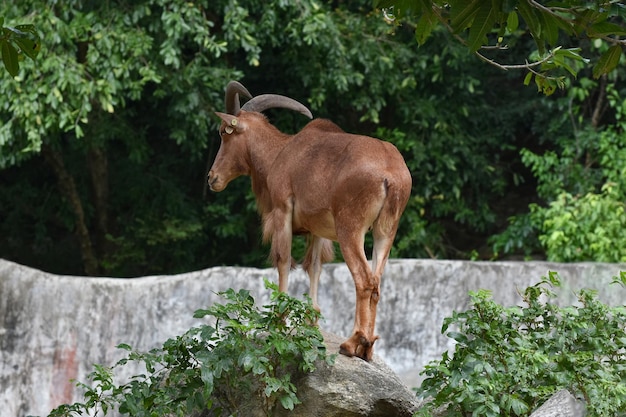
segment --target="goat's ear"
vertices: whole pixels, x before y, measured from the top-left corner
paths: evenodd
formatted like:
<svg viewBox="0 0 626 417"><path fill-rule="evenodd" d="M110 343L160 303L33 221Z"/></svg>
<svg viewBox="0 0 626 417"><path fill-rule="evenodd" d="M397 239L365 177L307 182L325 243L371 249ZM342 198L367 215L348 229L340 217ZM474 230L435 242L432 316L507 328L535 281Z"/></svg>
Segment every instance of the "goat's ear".
<svg viewBox="0 0 626 417"><path fill-rule="evenodd" d="M236 130L239 131L243 130L243 124L242 124L237 116L232 115L225 113L219 112L215 112L215 114L223 120L227 127L228 128L232 129L230 133L227 131L229 134L232 133L232 130Z"/></svg>

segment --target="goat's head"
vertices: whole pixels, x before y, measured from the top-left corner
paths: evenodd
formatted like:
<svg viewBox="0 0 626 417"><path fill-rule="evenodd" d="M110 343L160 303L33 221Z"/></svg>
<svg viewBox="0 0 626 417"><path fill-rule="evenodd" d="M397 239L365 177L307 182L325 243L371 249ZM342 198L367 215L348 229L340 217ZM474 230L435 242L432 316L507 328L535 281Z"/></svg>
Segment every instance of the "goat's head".
<svg viewBox="0 0 626 417"><path fill-rule="evenodd" d="M234 80L227 85L225 95L226 113L216 112L217 116L222 120L219 130L221 141L220 148L208 175L208 183L211 190L218 192L223 190L232 180L242 175L249 175L252 168L249 163L248 152L248 141L259 137L257 129L262 129L262 125L257 122L260 120L267 125L266 120L250 113L257 112L259 113L267 109L276 107L285 108L299 112L312 119L311 112L302 104L290 98L281 95L267 94L253 97L244 86ZM240 108L239 95L243 95L251 99Z"/></svg>

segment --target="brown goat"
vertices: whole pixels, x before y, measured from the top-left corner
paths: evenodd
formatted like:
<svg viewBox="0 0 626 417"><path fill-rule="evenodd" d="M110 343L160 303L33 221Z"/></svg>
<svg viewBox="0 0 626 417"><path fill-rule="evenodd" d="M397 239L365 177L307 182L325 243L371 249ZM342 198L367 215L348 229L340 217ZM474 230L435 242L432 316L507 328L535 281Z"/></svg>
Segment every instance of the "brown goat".
<svg viewBox="0 0 626 417"><path fill-rule="evenodd" d="M376 309L380 294L380 281L397 229L400 217L408 201L412 184L411 175L400 153L392 144L373 138L346 133L332 122L321 119L312 120L296 135L286 135L272 125L261 112L274 106L298 111L312 119L311 113L305 106L290 98L277 95L262 95L253 98L241 84L233 81L226 87L226 113L216 113L222 120L220 127L221 145L208 176L209 187L215 192L222 191L232 179L242 175L251 175L252 187L263 222L263 238L271 241L271 259L278 270L280 291L287 291L288 275L292 264L291 253L292 235L305 234L309 237L303 266L310 278L310 297L318 310L317 291L322 264L333 258L333 241L337 241L354 280L356 291L356 308L353 335L341 345L340 353L370 360L373 354ZM364 251L364 235L371 229L374 241L371 268ZM239 94L252 98L240 108Z"/></svg>

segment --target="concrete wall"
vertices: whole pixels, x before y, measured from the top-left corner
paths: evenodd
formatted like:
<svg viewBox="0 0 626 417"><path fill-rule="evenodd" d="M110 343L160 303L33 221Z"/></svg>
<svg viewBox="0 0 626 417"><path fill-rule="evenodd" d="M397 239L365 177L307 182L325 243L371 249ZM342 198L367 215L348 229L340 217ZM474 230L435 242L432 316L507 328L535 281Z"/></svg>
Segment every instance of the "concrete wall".
<svg viewBox="0 0 626 417"><path fill-rule="evenodd" d="M275 270L221 267L172 276L156 276L131 279L93 278L52 275L0 259L0 416L45 415L59 404L82 399L70 379L85 381L93 363L112 364L124 355L115 346L126 342L135 348L147 350L199 323L192 315L195 310L221 300L214 293L230 288L248 288L260 303L269 302L268 291L264 288L263 277L276 281ZM466 310L469 304L468 291L484 288L492 290L497 301L510 306L521 302L517 291L535 283L549 270L558 271L565 283L562 300L569 304L576 302L573 291L584 287L599 289L602 300L613 305L626 305L626 290L607 285L613 276L626 269L625 265L599 264L559 264L536 262L473 262L417 260L391 260L383 278L381 299L378 310L377 330L381 338L376 345L376 352L411 386L418 385L420 369L453 345L440 332L442 321L454 311ZM320 303L325 320L320 324L325 330L345 336L350 334L353 322L354 290L351 276L344 264L332 264L325 267L320 286ZM300 296L308 290L308 280L301 270L291 275L290 294Z"/></svg>

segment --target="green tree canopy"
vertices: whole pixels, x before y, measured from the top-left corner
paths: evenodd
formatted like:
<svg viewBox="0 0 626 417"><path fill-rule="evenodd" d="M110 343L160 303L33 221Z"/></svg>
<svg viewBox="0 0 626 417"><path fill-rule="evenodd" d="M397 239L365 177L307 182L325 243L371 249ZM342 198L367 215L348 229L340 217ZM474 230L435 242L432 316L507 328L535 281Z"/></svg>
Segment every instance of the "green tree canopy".
<svg viewBox="0 0 626 417"><path fill-rule="evenodd" d="M525 69L529 71L524 81L528 85L534 77L537 87L546 94L552 94L557 87L563 87L565 76L575 77L582 65L590 61L580 56L580 48L576 47L578 40L583 39L606 45L604 52L593 63L593 76L597 78L614 70L619 63L626 41L623 37L626 33L626 5L620 0L570 1L507 0L480 1L454 0L374 0L375 5L383 8L387 17L391 19L412 16L416 17L415 32L416 40L421 45L425 43L437 26L443 26L462 44L482 60L503 69ZM517 42L520 32L529 35L535 43L536 49L524 63L502 63L506 58L496 53L506 50Z"/></svg>
<svg viewBox="0 0 626 417"><path fill-rule="evenodd" d="M371 135L393 142L402 152L413 175L413 194L402 220L392 257L491 257L487 238L507 228L507 218L528 211L528 202L550 202L537 193L534 172L520 153L521 148L540 155L550 148L558 152L581 140L581 127L593 119L596 132L614 125L616 109L605 105L608 90L616 103L625 95L617 81L626 74L621 66L595 80L590 67L580 66L576 79L564 79L570 88L547 98L523 86L524 74L486 65L441 24L434 27L424 45L417 46L414 35L420 16L407 15L392 23L367 0L333 1L227 0L189 2L156 0L95 2L71 1L60 4L41 0L2 3L6 27L30 23L42 34L42 49L36 60L23 60L15 77L2 71L0 120L0 256L54 272L124 276L180 272L219 264L264 266L268 250L260 244L259 221L248 181L240 178L219 195L207 193L205 175L219 144L213 110L223 111L223 87L232 79L242 81L253 94L276 93L287 95L309 105L316 117L330 118L347 131ZM525 62L537 47L520 29L506 36L511 48L503 52L511 62ZM285 132L295 132L305 121L287 111L268 111L270 121ZM604 54L608 45L580 40L574 46L593 61ZM510 247L519 251L518 241L503 237ZM523 245L540 251L534 227L535 244Z"/></svg>

